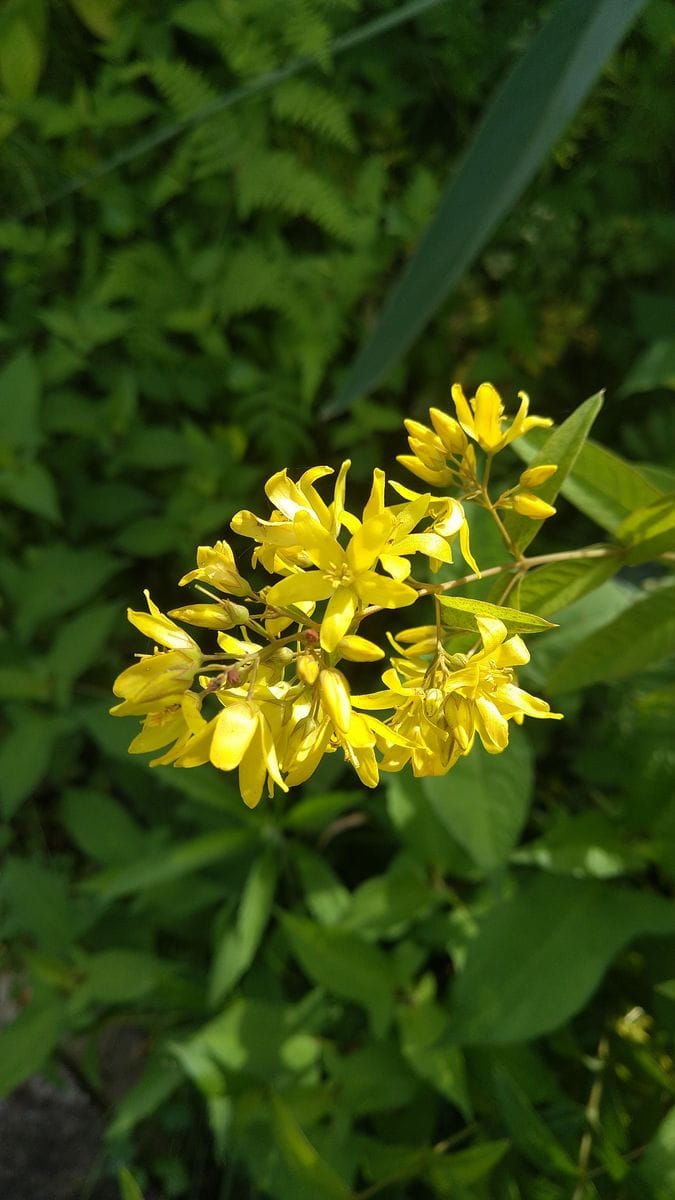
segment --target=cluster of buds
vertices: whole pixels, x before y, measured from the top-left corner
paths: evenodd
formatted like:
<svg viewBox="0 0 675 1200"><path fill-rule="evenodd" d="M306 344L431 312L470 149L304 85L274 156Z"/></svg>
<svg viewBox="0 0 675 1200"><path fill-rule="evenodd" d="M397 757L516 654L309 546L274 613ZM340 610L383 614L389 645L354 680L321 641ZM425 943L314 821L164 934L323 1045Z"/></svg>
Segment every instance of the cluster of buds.
<svg viewBox="0 0 675 1200"><path fill-rule="evenodd" d="M362 621L374 612L407 607L440 587L414 578L411 560L423 558L432 573L453 562L455 548L478 578L463 502L457 497L416 492L390 481L399 501L387 505L385 473L375 470L370 494L360 517L345 508L347 461L337 474L330 501L323 499L315 484L333 473L328 466L314 467L294 482L284 469L268 479L265 490L273 510L265 519L243 510L231 520L233 532L254 542L252 562L275 580L256 589L239 571L231 545L226 540L198 550L196 568L180 579L180 585L195 584L208 600L161 613L146 591L148 613L129 610L129 621L154 642L154 651L121 673L113 688L120 701L111 712L144 718L142 729L129 747L131 753L159 752L150 765L196 766L208 762L225 771L238 769L242 798L251 808L276 786L285 791L309 779L326 753L340 751L366 786L377 786L380 771L400 771L409 761L416 775L442 775L472 748L477 735L489 753L500 753L508 744L509 722L525 717L555 717L547 704L517 687L513 669L528 661L527 647L499 619L477 618L478 645L467 654L452 653L440 621L388 636L396 651L382 677L385 690L354 697L343 664L383 660L386 651L359 633ZM557 467L532 468L493 504L478 477L474 440L488 458L533 426L551 423L528 415L525 396L513 425L504 430L504 410L496 390L484 383L469 403L456 385L453 391L457 419L432 408L433 430L417 422L406 422L413 454L398 460L427 483L459 486L463 500L475 500L540 519L555 511L531 494ZM206 653L184 625L215 632L215 646Z"/></svg>

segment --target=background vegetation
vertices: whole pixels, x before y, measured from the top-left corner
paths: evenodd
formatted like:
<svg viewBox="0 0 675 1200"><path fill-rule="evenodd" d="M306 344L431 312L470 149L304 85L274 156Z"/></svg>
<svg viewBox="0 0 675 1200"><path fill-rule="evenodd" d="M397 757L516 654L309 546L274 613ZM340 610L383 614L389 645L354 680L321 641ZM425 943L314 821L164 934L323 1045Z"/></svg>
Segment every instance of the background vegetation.
<svg viewBox="0 0 675 1200"><path fill-rule="evenodd" d="M590 394L608 388L593 435L641 467L633 472L611 459L576 479L549 535L553 549L613 534L628 510L674 489L675 295L670 274L675 238L670 167L675 19L667 0L650 0L573 118L491 225L480 204L505 183L494 159L481 158L475 202L481 245L404 357L399 329L379 336L390 368L375 396L361 396L351 367L397 277L433 216L498 82L514 62L545 63L547 4L469 0L411 5L404 22L386 0L69 0L7 0L0 14L0 241L4 262L0 436L2 639L0 643L3 972L18 1016L0 1035L0 1092L65 1062L105 1114L108 1133L89 1174L69 1194L83 1196L123 1166L151 1196L282 1199L459 1197L463 1200L665 1200L675 1194L672 1037L675 1025L672 895L675 861L672 653L675 633L666 563L631 565L567 607L563 579L548 605L561 629L539 640L526 681L550 693L567 721L525 734L497 761L475 752L442 781L397 778L368 798L331 763L285 811L270 804L249 815L229 779L211 771L154 771L126 754L128 724L109 720L109 683L138 645L123 616L147 585L163 609L179 602L172 582L192 566L195 546L223 535L236 508L260 509L261 481L275 470L352 457L357 488L402 450L401 419L447 403L450 378L472 385L490 377L509 399L525 387L537 412L562 419ZM596 18L589 85L612 47L611 3L586 5ZM526 91L510 99L500 134L515 161ZM386 16L389 27L350 45L349 32ZM614 638L618 616L629 622L623 644ZM268 76L300 58L303 70Z"/></svg>

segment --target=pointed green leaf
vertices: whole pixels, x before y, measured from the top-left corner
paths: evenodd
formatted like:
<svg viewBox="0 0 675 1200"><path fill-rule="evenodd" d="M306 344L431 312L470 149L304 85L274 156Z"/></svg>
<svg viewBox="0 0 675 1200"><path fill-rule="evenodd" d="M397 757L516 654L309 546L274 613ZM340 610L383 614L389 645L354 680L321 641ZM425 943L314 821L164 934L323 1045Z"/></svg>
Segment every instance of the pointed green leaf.
<svg viewBox="0 0 675 1200"><path fill-rule="evenodd" d="M528 572L522 580L520 591L520 602L528 609L535 610L542 615L548 616L559 612L604 583L619 569L622 560L616 554L605 557L573 560L548 564Z"/></svg>
<svg viewBox="0 0 675 1200"><path fill-rule="evenodd" d="M434 1155L427 1164L426 1176L437 1194L442 1197L468 1197L475 1194L463 1190L466 1186L484 1179L502 1159L509 1149L510 1143L505 1139L493 1141L480 1142L474 1146L443 1156Z"/></svg>
<svg viewBox="0 0 675 1200"><path fill-rule="evenodd" d="M559 470L537 490L537 495L548 503L552 503L560 492L583 451L590 430L603 404L603 393L598 393L584 402L558 427L548 434L535 439L518 439L513 446L526 460L529 466L556 464ZM522 553L532 541L543 523L514 513L507 513L505 520L505 525L516 548ZM528 449L531 445L538 447L534 453Z"/></svg>
<svg viewBox="0 0 675 1200"><path fill-rule="evenodd" d="M625 561L631 565L650 561L662 554L675 551L675 493L671 493L637 509L624 520L616 531L616 536L628 549Z"/></svg>
<svg viewBox="0 0 675 1200"><path fill-rule="evenodd" d="M667 900L649 893L592 880L578 880L556 875L538 875L526 879L512 896L497 903L480 922L478 933L468 946L466 964L451 993L449 1037L459 1045L500 1044L525 1041L556 1029L581 1009L595 989L616 953L634 938L649 934L664 936L675 934L675 909Z"/></svg>
<svg viewBox="0 0 675 1200"><path fill-rule="evenodd" d="M253 834L238 830L219 830L204 834L122 867L104 871L83 883L82 889L94 893L107 900L172 881L214 863L239 855L253 844Z"/></svg>
<svg viewBox="0 0 675 1200"><path fill-rule="evenodd" d="M547 681L548 690L556 692L574 690L600 682L608 682L624 678L666 658L675 652L675 584L660 587L632 604L607 624L596 630L576 645L557 665Z"/></svg>
<svg viewBox="0 0 675 1200"><path fill-rule="evenodd" d="M446 596L437 596L443 610L443 627L474 631L478 631L477 617L501 620L506 627L509 634L522 633L532 634L553 628L552 623L537 615L503 606L452 595Z"/></svg>
<svg viewBox="0 0 675 1200"><path fill-rule="evenodd" d="M633 1170L629 1179L630 1188L628 1194L635 1200L670 1200L675 1193L675 1107L664 1118L647 1148L643 1158Z"/></svg>
<svg viewBox="0 0 675 1200"><path fill-rule="evenodd" d="M0 441L15 449L30 454L36 450L42 439L40 427L40 380L33 356L23 349L0 370Z"/></svg>
<svg viewBox="0 0 675 1200"><path fill-rule="evenodd" d="M273 1094L271 1098L275 1139L291 1172L296 1175L309 1187L317 1198L324 1197L328 1200L348 1200L352 1195L351 1189L348 1185L319 1153L304 1133L291 1110L278 1094Z"/></svg>
<svg viewBox="0 0 675 1200"><path fill-rule="evenodd" d="M62 1022L63 1010L61 1002L54 997L35 998L17 1017L13 1022L0 1030L0 1098L4 1097L27 1078L40 1070L57 1042Z"/></svg>
<svg viewBox="0 0 675 1200"><path fill-rule="evenodd" d="M120 1200L144 1200L143 1195L139 1186L128 1169L123 1167L118 1170L118 1181L120 1192Z"/></svg>
<svg viewBox="0 0 675 1200"><path fill-rule="evenodd" d="M570 1176L576 1175L577 1167L530 1102L526 1094L513 1077L501 1064L497 1064L494 1071L495 1092L502 1117L514 1144L533 1165L543 1171Z"/></svg>
<svg viewBox="0 0 675 1200"><path fill-rule="evenodd" d="M638 508L659 500L663 494L640 469L604 447L590 441L583 446L572 473L562 489L562 494L582 512L602 528L611 533L615 533L622 522Z"/></svg>
<svg viewBox="0 0 675 1200"><path fill-rule="evenodd" d="M348 409L356 398L373 388L409 346L483 248L500 221L505 217L556 143L601 70L605 62L643 6L643 0L560 0L493 100L465 154L418 249L388 299L377 328L359 354L336 400L325 411L331 417Z"/></svg>
<svg viewBox="0 0 675 1200"><path fill-rule="evenodd" d="M283 926L293 953L310 979L337 995L354 1001L368 1010L375 1036L382 1036L388 1027L391 1019L394 984L393 972L388 959L382 951L357 935L335 927L320 927L308 919L285 913L282 918Z"/></svg>
<svg viewBox="0 0 675 1200"><path fill-rule="evenodd" d="M269 850L253 862L242 893L234 929L226 930L216 950L211 970L209 985L209 1002L213 1005L218 1004L242 977L251 965L266 929L275 895L278 867L276 855Z"/></svg>

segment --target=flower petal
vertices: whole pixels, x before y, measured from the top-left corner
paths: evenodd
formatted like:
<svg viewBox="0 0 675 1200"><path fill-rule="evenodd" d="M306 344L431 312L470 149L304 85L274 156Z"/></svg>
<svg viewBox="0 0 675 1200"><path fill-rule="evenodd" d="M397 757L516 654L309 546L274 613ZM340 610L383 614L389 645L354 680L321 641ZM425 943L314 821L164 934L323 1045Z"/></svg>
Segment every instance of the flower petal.
<svg viewBox="0 0 675 1200"><path fill-rule="evenodd" d="M266 594L267 602L275 607L284 607L306 601L315 601L327 599L331 595L332 589L331 583L325 579L323 572L318 570L299 572L280 580L269 589Z"/></svg>
<svg viewBox="0 0 675 1200"><path fill-rule="evenodd" d="M211 762L219 769L227 771L239 766L255 734L258 724L258 715L251 704L246 701L242 701L226 706L216 719L210 753Z"/></svg>
<svg viewBox="0 0 675 1200"><path fill-rule="evenodd" d="M340 587L331 596L321 624L320 643L323 649L329 653L336 649L337 645L347 633L358 607L358 598L356 593L352 588Z"/></svg>

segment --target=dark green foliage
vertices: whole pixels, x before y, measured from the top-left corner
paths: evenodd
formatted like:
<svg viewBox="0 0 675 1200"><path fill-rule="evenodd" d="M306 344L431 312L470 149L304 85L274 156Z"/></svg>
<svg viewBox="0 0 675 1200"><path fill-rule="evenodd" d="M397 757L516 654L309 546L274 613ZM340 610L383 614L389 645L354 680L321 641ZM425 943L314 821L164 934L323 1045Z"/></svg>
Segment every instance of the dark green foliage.
<svg viewBox="0 0 675 1200"><path fill-rule="evenodd" d="M398 273L417 244L494 85L537 33L531 3L452 0L398 25L386 0L62 0L7 0L0 13L0 240L4 285L0 369L1 627L0 660L0 935L5 980L21 1014L0 1035L0 1093L65 1054L109 1113L103 1171L120 1179L121 1194L252 1200L384 1197L405 1200L665 1200L673 1193L672 1042L675 1024L672 893L675 863L672 649L672 491L672 256L675 234L667 166L671 134L673 12L666 0L653 0L519 203L382 391L333 423L321 419ZM445 403L450 378L475 383L490 375L510 400L519 386L532 391L535 411L555 416L568 467L552 548L613 537L627 564L618 579L604 561L554 565L531 573L508 603L561 625L532 639L533 660L522 681L558 689L566 722L522 734L498 760L477 752L442 780L397 776L368 798L341 776L337 755L286 809L278 799L249 814L230 779L213 771L154 770L126 753L129 729L108 717L111 681L139 645L122 618L147 585L163 608L181 601L173 580L192 567L195 546L222 536L238 507L260 509L262 479L276 470L353 457L356 489L404 448L400 418ZM115 1096L106 1086L107 1035L129 1025L140 1034L142 1057ZM194 113L241 86L305 56L310 66L193 123ZM356 27L388 16L390 31L333 57L330 45ZM579 402L608 387L592 436L573 462L599 401ZM521 546L534 530L513 519ZM147 135L144 153L124 153Z"/></svg>

